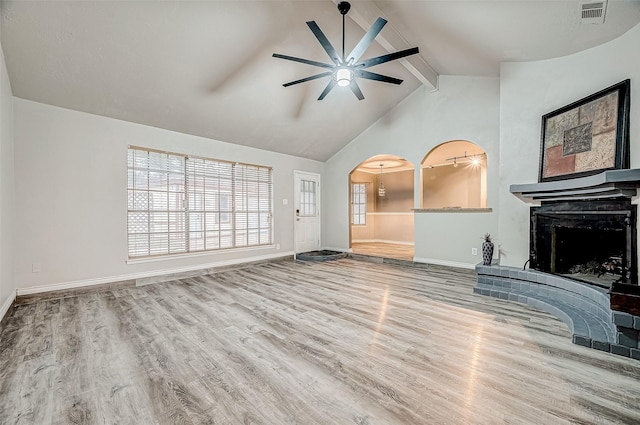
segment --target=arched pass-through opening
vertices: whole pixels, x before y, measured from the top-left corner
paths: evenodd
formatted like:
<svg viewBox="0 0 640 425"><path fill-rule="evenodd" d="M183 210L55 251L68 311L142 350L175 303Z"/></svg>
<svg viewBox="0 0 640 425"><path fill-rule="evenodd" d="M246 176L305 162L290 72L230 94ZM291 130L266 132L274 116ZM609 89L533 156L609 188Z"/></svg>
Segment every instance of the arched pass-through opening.
<svg viewBox="0 0 640 425"><path fill-rule="evenodd" d="M468 141L459 140L442 143L429 152L421 163L421 209L458 209L487 208L487 162L486 153L478 146Z"/></svg>
<svg viewBox="0 0 640 425"><path fill-rule="evenodd" d="M413 221L414 195L414 165L405 159L391 155L376 155L359 164L349 175L349 193L350 247L353 253L374 256L409 260L413 260L414 252L414 225Z"/></svg>

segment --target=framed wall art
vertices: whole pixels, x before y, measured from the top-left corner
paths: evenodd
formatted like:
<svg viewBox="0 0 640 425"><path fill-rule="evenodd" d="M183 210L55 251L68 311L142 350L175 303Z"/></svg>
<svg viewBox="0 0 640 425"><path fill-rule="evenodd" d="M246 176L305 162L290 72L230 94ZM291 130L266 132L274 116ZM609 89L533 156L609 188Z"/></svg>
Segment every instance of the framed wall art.
<svg viewBox="0 0 640 425"><path fill-rule="evenodd" d="M542 116L540 172L539 177L540 182L580 177L596 174L605 170L629 168L629 127L630 81L628 79L578 101Z"/></svg>

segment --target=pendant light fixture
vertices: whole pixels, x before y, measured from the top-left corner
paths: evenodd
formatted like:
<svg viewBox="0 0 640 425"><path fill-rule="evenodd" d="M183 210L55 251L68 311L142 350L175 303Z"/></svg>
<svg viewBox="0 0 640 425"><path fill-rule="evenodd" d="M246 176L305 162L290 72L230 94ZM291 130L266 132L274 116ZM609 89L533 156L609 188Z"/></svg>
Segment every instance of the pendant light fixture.
<svg viewBox="0 0 640 425"><path fill-rule="evenodd" d="M383 179L382 172L383 164L380 164L380 185L378 189L378 193L379 197L384 197L386 194L386 190L383 184Z"/></svg>

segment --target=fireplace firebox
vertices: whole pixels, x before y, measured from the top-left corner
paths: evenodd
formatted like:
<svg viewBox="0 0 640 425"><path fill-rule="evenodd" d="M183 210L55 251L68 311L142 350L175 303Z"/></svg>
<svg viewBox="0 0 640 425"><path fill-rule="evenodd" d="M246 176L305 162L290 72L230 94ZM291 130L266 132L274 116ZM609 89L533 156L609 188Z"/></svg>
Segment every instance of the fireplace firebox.
<svg viewBox="0 0 640 425"><path fill-rule="evenodd" d="M636 228L637 219L636 210L629 199L615 199L581 200L543 203L540 207L531 208L530 262L530 266L535 269L604 287L609 288L615 283L621 283L637 285Z"/></svg>

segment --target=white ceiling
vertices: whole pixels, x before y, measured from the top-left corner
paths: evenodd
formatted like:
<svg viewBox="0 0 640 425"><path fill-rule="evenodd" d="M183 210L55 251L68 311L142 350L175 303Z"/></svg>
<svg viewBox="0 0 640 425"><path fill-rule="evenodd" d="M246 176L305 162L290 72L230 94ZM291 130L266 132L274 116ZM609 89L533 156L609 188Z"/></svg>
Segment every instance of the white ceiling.
<svg viewBox="0 0 640 425"><path fill-rule="evenodd" d="M286 88L281 84L323 71L318 68L270 57L274 52L328 63L329 59L305 23L314 19L337 49L341 43L341 20L333 1L239 1L2 1L1 39L14 96L77 110L225 141L320 160L326 160L423 84L399 62L386 63L370 70L406 80L399 86L365 80L358 80L366 100L360 101L347 89L334 89L323 102L316 100L328 81L323 79ZM430 1L387 0L371 2L353 1L349 19L360 15L373 22L367 14L376 7L389 22L379 36L401 34L407 44L396 49L419 46L421 56L437 74L498 76L500 61L545 59L573 53L613 39L640 22L640 0L610 0L604 25L582 25L579 21L579 0ZM366 31L347 18L346 50L350 50ZM362 59L388 53L381 45L374 41Z"/></svg>

